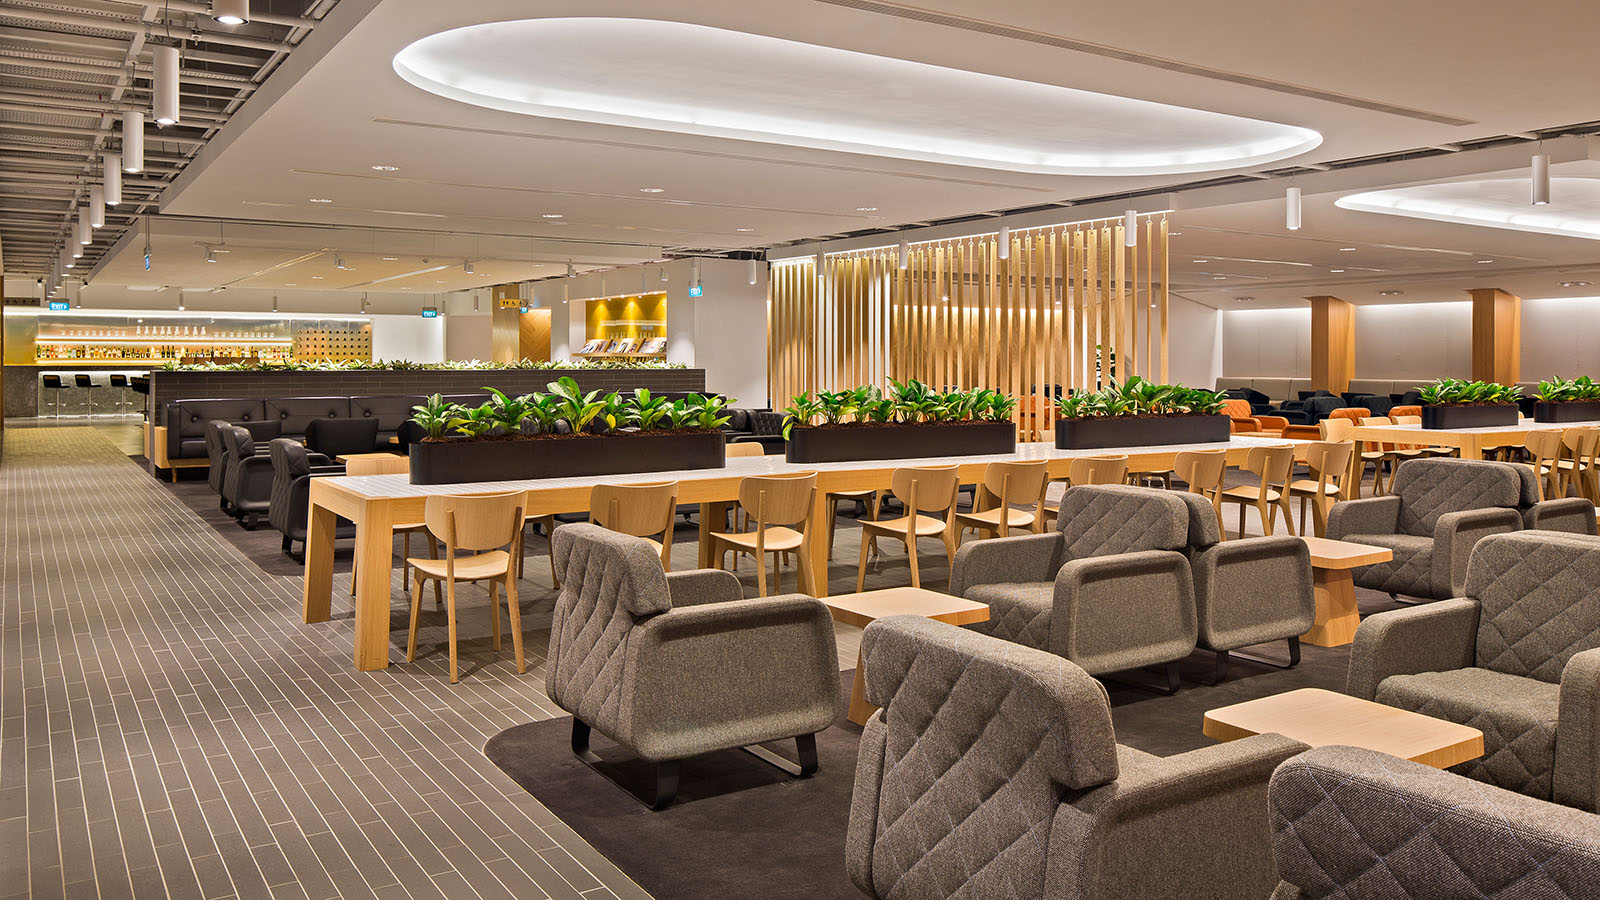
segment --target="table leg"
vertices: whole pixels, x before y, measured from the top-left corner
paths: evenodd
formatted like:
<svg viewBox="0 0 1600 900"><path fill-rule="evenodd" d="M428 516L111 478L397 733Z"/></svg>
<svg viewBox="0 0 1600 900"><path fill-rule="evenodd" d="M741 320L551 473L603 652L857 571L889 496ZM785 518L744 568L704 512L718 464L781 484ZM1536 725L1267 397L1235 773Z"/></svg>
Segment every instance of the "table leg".
<svg viewBox="0 0 1600 900"><path fill-rule="evenodd" d="M1302 638L1303 642L1324 647L1344 646L1351 643L1360 621L1354 590L1353 579L1350 570L1313 568L1315 606L1316 612L1313 626Z"/></svg>
<svg viewBox="0 0 1600 900"><path fill-rule="evenodd" d="M864 668L859 650L854 676L847 717L849 721L858 725L865 725L868 720L878 708L865 700Z"/></svg>
<svg viewBox="0 0 1600 900"><path fill-rule="evenodd" d="M711 535L725 525L729 503L725 501L700 503L699 521L699 569L716 568L716 561L712 549Z"/></svg>
<svg viewBox="0 0 1600 900"><path fill-rule="evenodd" d="M389 644L391 609L391 580L393 552L393 525L386 504L370 502L362 521L357 523L355 558L356 580L354 662L359 670L375 670L385 668L389 663Z"/></svg>
<svg viewBox="0 0 1600 900"><path fill-rule="evenodd" d="M1480 460L1484 458L1484 448L1483 441L1472 435L1468 435L1464 437L1460 453L1462 459L1478 459Z"/></svg>
<svg viewBox="0 0 1600 900"><path fill-rule="evenodd" d="M811 517L805 528L804 539L807 544L806 553L798 554L798 564L804 568L804 581L800 590L814 597L821 598L828 596L828 540L830 519L836 515L835 503L828 500L826 491L821 486L817 489Z"/></svg>
<svg viewBox="0 0 1600 900"><path fill-rule="evenodd" d="M335 530L337 518L333 510L311 503L304 555L305 571L303 589L303 621L307 623L326 622L330 614Z"/></svg>

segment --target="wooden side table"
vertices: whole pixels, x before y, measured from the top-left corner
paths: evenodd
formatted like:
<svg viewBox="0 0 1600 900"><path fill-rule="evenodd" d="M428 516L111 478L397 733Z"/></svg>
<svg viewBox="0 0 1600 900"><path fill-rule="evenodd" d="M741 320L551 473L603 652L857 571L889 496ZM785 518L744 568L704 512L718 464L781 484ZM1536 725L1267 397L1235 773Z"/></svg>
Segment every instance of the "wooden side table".
<svg viewBox="0 0 1600 900"><path fill-rule="evenodd" d="M1391 561L1393 552L1388 548L1308 536L1302 538L1309 548L1313 571L1316 614L1313 626L1300 640L1325 648L1350 644L1360 622L1351 570L1358 567Z"/></svg>
<svg viewBox="0 0 1600 900"><path fill-rule="evenodd" d="M989 620L989 607L985 604L920 588L900 587L822 598L836 621L864 628L877 619L895 615L917 615L958 626ZM849 721L863 726L877 708L865 700L864 669L859 651L848 715Z"/></svg>
<svg viewBox="0 0 1600 900"><path fill-rule="evenodd" d="M1442 769L1480 757L1484 751L1482 732L1475 728L1322 689L1305 688L1211 710L1204 714L1203 733L1214 740L1231 741L1262 733L1276 733L1313 747L1343 745L1367 748Z"/></svg>

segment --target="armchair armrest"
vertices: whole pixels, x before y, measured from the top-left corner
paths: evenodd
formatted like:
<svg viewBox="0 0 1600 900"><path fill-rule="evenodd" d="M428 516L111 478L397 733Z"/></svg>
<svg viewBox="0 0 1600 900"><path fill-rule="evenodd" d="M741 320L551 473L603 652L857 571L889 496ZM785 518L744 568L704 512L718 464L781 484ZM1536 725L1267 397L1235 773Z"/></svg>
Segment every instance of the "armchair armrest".
<svg viewBox="0 0 1600 900"><path fill-rule="evenodd" d="M649 760L682 759L702 753L822 731L833 722L840 708L840 678L832 618L823 602L800 594L697 605L669 610L636 624L627 642L618 711L624 733L610 735Z"/></svg>
<svg viewBox="0 0 1600 900"><path fill-rule="evenodd" d="M1071 560L1056 573L1047 649L1074 662L1094 676L1182 658L1194 649L1198 634L1192 572L1189 561L1180 552L1151 550L1125 554Z"/></svg>
<svg viewBox="0 0 1600 900"><path fill-rule="evenodd" d="M1259 421L1253 417L1234 416L1230 417L1231 423L1230 429L1232 433L1250 433L1259 432L1261 428Z"/></svg>
<svg viewBox="0 0 1600 900"><path fill-rule="evenodd" d="M964 596L966 590L979 584L1045 582L1053 580L1061 564L1062 537L1058 531L1044 534L1003 537L967 543L958 550L953 564L948 590L953 596Z"/></svg>
<svg viewBox="0 0 1600 900"><path fill-rule="evenodd" d="M1560 685L1553 794L1555 802L1592 812L1600 812L1600 647L1573 654L1563 669Z"/></svg>
<svg viewBox="0 0 1600 900"><path fill-rule="evenodd" d="M1479 611L1477 600L1451 599L1416 607L1389 611L1370 616L1358 626L1351 650L1347 694L1374 701L1381 680L1393 675L1453 670L1472 666L1474 660Z"/></svg>
<svg viewBox="0 0 1600 900"><path fill-rule="evenodd" d="M1521 530L1521 515L1516 510L1507 508L1491 508L1449 513L1440 516L1435 527L1431 579L1437 597L1459 597L1464 595L1467 567L1473 546L1484 536Z"/></svg>
<svg viewBox="0 0 1600 900"><path fill-rule="evenodd" d="M1266 897L1277 882L1267 817L1263 815L1270 778L1277 766L1308 747L1277 734L1264 734L1164 758L1123 753L1118 780L1062 804L1052 825L1046 895L1069 896L1062 886L1074 884L1085 890L1075 896L1113 896L1129 884L1160 884L1163 896L1214 897ZM1175 852L1173 843L1152 836L1187 834L1186 852Z"/></svg>
<svg viewBox="0 0 1600 900"><path fill-rule="evenodd" d="M742 587L737 577L728 571L713 569L701 569L682 572L668 573L666 577L669 594L674 608L724 602L744 600Z"/></svg>
<svg viewBox="0 0 1600 900"><path fill-rule="evenodd" d="M1591 535L1596 535L1596 509L1592 502L1583 498L1559 498L1536 503L1524 512L1523 523L1526 529L1555 531Z"/></svg>
<svg viewBox="0 0 1600 900"><path fill-rule="evenodd" d="M1260 431L1270 434L1281 435L1290 424L1289 418L1279 415L1259 415L1255 417L1258 423Z"/></svg>
<svg viewBox="0 0 1600 900"><path fill-rule="evenodd" d="M1200 645L1218 652L1303 634L1310 629L1315 620L1315 600L1309 553L1305 542L1295 536L1254 537L1221 542L1192 555Z"/></svg>
<svg viewBox="0 0 1600 900"><path fill-rule="evenodd" d="M1341 540L1352 534L1393 534L1397 532L1401 499L1394 494L1379 497L1344 500L1333 505L1329 514L1326 530L1328 539Z"/></svg>

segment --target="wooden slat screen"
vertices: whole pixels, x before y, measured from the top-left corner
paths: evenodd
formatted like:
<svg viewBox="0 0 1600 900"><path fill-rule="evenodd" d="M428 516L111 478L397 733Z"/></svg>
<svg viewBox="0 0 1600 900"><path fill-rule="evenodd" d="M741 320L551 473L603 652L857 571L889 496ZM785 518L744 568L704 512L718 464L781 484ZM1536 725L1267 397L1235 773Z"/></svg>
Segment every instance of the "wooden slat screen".
<svg viewBox="0 0 1600 900"><path fill-rule="evenodd" d="M907 269L899 269L896 246L844 253L815 258L780 261L773 265L768 304L768 383L771 402L780 409L797 393L845 389L864 384L886 385L888 378L917 378L939 388L995 387L1019 397L1018 424L1048 431L1055 418L1047 412L1049 399L1063 389L1095 387L1136 374L1166 383L1168 359L1167 222L1163 216L1146 216L1135 247L1125 245L1121 219L1012 231L1004 260L994 234L912 245Z"/></svg>

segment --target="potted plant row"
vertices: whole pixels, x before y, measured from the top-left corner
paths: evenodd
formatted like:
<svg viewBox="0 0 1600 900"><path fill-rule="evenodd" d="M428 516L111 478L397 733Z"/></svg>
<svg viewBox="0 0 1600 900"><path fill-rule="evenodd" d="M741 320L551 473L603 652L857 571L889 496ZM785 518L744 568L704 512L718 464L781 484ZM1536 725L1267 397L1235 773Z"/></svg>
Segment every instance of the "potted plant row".
<svg viewBox="0 0 1600 900"><path fill-rule="evenodd" d="M1017 429L1011 419L1017 407L1016 399L993 389L938 391L917 380L891 381L888 393L869 385L849 390L796 395L785 412L786 459L794 464L886 459L1014 453Z"/></svg>
<svg viewBox="0 0 1600 900"><path fill-rule="evenodd" d="M1429 429L1465 428L1515 425L1519 419L1518 401L1521 397L1521 388L1491 382L1469 381L1458 379L1438 379L1432 384L1420 390L1422 428Z"/></svg>
<svg viewBox="0 0 1600 900"><path fill-rule="evenodd" d="M1541 423L1564 423L1600 421L1600 383L1596 383L1588 376L1581 376L1575 379L1553 378L1539 383L1537 401L1534 406L1534 420Z"/></svg>
<svg viewBox="0 0 1600 900"><path fill-rule="evenodd" d="M1226 442L1230 439L1231 419L1222 413L1226 394L1177 384L1159 384L1134 375L1121 384L1113 382L1094 392L1075 390L1057 398L1056 447L1063 449L1095 449L1173 444Z"/></svg>
<svg viewBox="0 0 1600 900"><path fill-rule="evenodd" d="M415 408L412 420L426 435L410 446L410 482L416 484L502 481L723 467L725 463L725 436L719 427L727 421L725 398L695 394L674 402L639 388L630 395L583 393L569 376L547 384L549 391L513 397L490 387L491 399L478 408L445 402L437 393Z"/></svg>

